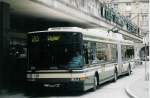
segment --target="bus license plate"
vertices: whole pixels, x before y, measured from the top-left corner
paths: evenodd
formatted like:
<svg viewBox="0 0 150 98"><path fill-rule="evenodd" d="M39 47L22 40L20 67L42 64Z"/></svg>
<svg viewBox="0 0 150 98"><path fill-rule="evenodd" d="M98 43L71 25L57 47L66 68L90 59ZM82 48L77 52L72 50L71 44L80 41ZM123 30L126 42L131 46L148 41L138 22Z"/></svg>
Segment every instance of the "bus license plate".
<svg viewBox="0 0 150 98"><path fill-rule="evenodd" d="M58 88L62 85L60 84L44 84L44 87L57 88Z"/></svg>

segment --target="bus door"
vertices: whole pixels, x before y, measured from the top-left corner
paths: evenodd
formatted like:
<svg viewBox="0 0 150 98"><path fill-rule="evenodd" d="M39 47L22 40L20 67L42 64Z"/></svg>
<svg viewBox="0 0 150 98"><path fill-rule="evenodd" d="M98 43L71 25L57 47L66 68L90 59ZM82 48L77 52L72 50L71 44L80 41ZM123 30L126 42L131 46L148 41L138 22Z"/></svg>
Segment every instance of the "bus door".
<svg viewBox="0 0 150 98"><path fill-rule="evenodd" d="M121 74L123 71L123 64L122 63L118 63L118 74Z"/></svg>
<svg viewBox="0 0 150 98"><path fill-rule="evenodd" d="M120 65L121 69L121 73L124 72L124 66L123 68L124 63L121 63Z"/></svg>
<svg viewBox="0 0 150 98"><path fill-rule="evenodd" d="M105 70L106 78L107 78L111 77L114 73L114 65L112 64L106 64L105 66Z"/></svg>
<svg viewBox="0 0 150 98"><path fill-rule="evenodd" d="M123 64L123 72L127 71L128 69L128 67L129 63L127 62L123 62L122 66Z"/></svg>
<svg viewBox="0 0 150 98"><path fill-rule="evenodd" d="M106 75L106 67L105 69L106 65L107 64L101 64L101 71L100 76L100 80L104 80L107 76Z"/></svg>

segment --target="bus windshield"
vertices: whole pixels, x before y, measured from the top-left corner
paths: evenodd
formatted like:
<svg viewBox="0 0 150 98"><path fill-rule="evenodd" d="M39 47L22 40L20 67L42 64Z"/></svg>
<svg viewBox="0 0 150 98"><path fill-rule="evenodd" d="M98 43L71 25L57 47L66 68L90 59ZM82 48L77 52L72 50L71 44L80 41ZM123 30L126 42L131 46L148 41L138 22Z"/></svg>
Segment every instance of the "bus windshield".
<svg viewBox="0 0 150 98"><path fill-rule="evenodd" d="M81 58L82 60L81 51L82 37L81 33L73 32L44 32L40 33L36 33L30 34L28 36L28 62L29 68L33 67L38 70L42 70L59 69L78 68L81 68Z"/></svg>

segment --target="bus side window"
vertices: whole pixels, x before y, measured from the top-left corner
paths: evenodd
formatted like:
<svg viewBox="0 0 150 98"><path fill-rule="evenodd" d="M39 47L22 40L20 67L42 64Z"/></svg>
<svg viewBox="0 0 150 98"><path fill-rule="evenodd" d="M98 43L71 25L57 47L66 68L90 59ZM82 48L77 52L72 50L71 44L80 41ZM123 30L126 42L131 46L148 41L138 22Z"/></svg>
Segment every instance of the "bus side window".
<svg viewBox="0 0 150 98"><path fill-rule="evenodd" d="M84 60L85 64L91 64L88 66L92 66L95 62L96 64L96 43L92 42L89 42L85 41L84 44Z"/></svg>

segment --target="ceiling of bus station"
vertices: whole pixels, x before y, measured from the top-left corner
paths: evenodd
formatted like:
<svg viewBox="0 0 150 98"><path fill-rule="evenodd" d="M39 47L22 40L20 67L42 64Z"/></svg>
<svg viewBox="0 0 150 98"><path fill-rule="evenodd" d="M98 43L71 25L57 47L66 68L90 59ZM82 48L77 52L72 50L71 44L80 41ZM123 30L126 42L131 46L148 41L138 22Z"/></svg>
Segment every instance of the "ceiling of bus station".
<svg viewBox="0 0 150 98"><path fill-rule="evenodd" d="M10 10L11 14L20 15L24 17L36 18L36 19L40 18L38 19L43 19L45 20L55 22L53 21L60 22L69 22L67 23L78 25L85 26L89 27L87 26L92 26L93 24L88 23L85 21L81 19L71 16L59 11L58 13L58 11L47 7L33 2L29 0L4 0L2 1L6 2L10 4Z"/></svg>

